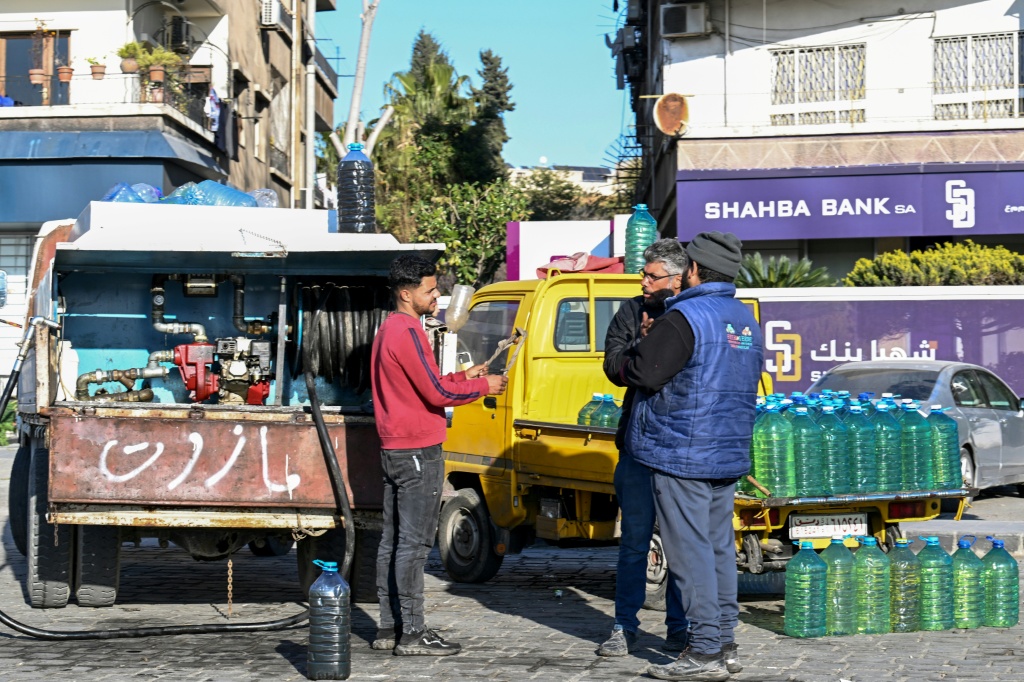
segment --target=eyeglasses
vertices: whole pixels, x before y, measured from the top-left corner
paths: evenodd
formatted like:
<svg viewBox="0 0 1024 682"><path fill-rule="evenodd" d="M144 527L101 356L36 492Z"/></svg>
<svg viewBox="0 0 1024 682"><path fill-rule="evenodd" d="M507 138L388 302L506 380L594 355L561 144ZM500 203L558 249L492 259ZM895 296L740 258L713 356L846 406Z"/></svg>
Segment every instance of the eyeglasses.
<svg viewBox="0 0 1024 682"><path fill-rule="evenodd" d="M643 269L638 272L641 277L641 281L648 280L652 282L656 282L662 279L669 277L676 276L673 274L668 274L660 276L656 276L649 273Z"/></svg>

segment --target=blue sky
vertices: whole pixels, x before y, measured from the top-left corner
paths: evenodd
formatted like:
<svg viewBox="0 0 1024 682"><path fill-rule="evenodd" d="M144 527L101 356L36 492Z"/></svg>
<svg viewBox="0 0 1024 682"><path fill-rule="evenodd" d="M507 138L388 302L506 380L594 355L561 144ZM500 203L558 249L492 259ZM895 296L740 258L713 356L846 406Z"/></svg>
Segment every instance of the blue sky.
<svg viewBox="0 0 1024 682"><path fill-rule="evenodd" d="M615 30L610 0L380 0L372 36L362 107L364 120L374 119L384 102L383 87L394 72L408 70L412 44L420 28L430 31L444 47L459 74L470 75L474 85L479 86L479 51L489 48L502 57L514 87L511 94L517 108L506 116L506 127L511 138L504 149L505 160L516 165L536 166L544 156L548 164L606 166L605 151L620 133L628 110L623 91L616 90L612 61L602 36ZM361 0L337 0L338 11L318 13L316 29L320 50L329 58L338 54L346 59L332 62L339 74L353 74L359 41ZM353 78L340 78L334 123L342 123L347 118Z"/></svg>

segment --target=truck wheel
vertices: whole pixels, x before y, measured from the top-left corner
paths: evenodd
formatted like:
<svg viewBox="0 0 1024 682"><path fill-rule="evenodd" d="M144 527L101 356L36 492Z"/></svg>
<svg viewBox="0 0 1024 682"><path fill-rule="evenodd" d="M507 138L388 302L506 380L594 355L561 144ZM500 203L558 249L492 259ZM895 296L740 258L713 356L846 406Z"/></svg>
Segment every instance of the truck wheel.
<svg viewBox="0 0 1024 682"><path fill-rule="evenodd" d="M119 575L121 552L120 528L116 526L79 526L77 534L77 546L75 566L75 594L78 605L84 607L109 607L115 603L119 584Z"/></svg>
<svg viewBox="0 0 1024 682"><path fill-rule="evenodd" d="M785 594L785 571L770 571L765 573L757 574L742 572L738 574L738 595L758 595Z"/></svg>
<svg viewBox="0 0 1024 682"><path fill-rule="evenodd" d="M504 557L495 553L493 547L494 540L487 509L483 501L475 490L468 488L457 491L456 495L445 503L440 513L438 532L438 542L440 555L446 571L454 581L467 583L482 583L490 579L498 572Z"/></svg>
<svg viewBox="0 0 1024 682"><path fill-rule="evenodd" d="M656 531L652 537L648 557L646 579L646 594L643 608L651 610L666 611L666 598L668 582L668 567L659 533Z"/></svg>
<svg viewBox="0 0 1024 682"><path fill-rule="evenodd" d="M49 524L45 518L48 508L48 471L49 461L48 450L41 448L33 448L30 467L27 516L27 580L31 606L35 608L64 608L67 604L70 592L71 562L75 528L68 525L56 526Z"/></svg>
<svg viewBox="0 0 1024 682"><path fill-rule="evenodd" d="M29 476L31 452L27 445L23 445L17 451L14 459L10 476L9 491L9 518L12 536L16 547L23 556L27 554L27 521Z"/></svg>
<svg viewBox="0 0 1024 682"><path fill-rule="evenodd" d="M283 556L289 553L294 546L294 541L283 536L273 535L269 535L249 542L248 547L252 553L257 556L266 557Z"/></svg>
<svg viewBox="0 0 1024 682"><path fill-rule="evenodd" d="M308 536L297 542L297 553L298 571L302 593L308 598L309 588L322 572L320 568L313 564L313 560L335 561L341 569L345 556L345 528L331 529L319 536ZM376 552L380 538L380 532L361 529L355 529L355 553L352 563L350 580L351 600L356 603L377 603L376 576Z"/></svg>

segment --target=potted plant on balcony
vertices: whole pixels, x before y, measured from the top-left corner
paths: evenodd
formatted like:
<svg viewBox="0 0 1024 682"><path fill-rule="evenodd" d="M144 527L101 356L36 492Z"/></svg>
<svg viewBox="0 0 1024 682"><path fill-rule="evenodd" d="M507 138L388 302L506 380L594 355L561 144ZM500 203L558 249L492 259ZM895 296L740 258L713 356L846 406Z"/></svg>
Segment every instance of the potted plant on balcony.
<svg viewBox="0 0 1024 682"><path fill-rule="evenodd" d="M36 28L32 35L31 58L31 66L29 69L29 80L32 85L43 85L47 79L47 75L43 60L47 40L51 40L56 35L55 32L47 30L46 26L46 22L36 19Z"/></svg>
<svg viewBox="0 0 1024 682"><path fill-rule="evenodd" d="M116 55L121 58L120 68L122 73L129 74L138 72L139 68L138 60L146 51L142 43L136 41L132 41L125 44L117 50Z"/></svg>
<svg viewBox="0 0 1024 682"><path fill-rule="evenodd" d="M152 83L163 83L167 71L181 64L181 59L179 55L158 45L138 58L139 67L147 70L148 80Z"/></svg>
<svg viewBox="0 0 1024 682"><path fill-rule="evenodd" d="M68 83L72 80L74 69L69 65L65 64L60 60L56 60L56 66L59 82L64 83Z"/></svg>
<svg viewBox="0 0 1024 682"><path fill-rule="evenodd" d="M98 58L90 57L86 59L89 64L92 74L92 78L95 80L102 80L105 76L107 65Z"/></svg>

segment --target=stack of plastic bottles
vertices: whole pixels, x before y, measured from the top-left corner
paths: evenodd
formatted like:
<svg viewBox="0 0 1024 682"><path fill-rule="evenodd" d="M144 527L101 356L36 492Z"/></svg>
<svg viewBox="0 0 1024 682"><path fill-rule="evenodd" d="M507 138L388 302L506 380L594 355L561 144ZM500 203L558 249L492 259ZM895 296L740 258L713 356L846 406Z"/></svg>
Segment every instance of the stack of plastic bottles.
<svg viewBox="0 0 1024 682"><path fill-rule="evenodd" d="M946 414L942 405L932 405L926 417L916 402L886 392L875 404L870 393L861 393L855 398L846 391L824 391L820 393L775 393L758 399L751 451L751 474L776 497L812 497L864 493L956 489L961 487L959 434L956 421ZM785 431L768 413L784 416L791 426L792 457L785 443L776 443L778 434L759 436L761 430ZM753 487L741 485L741 492L758 495ZM791 477L787 467L795 467L795 475Z"/></svg>
<svg viewBox="0 0 1024 682"><path fill-rule="evenodd" d="M592 399L578 412L577 425L598 426L612 428L617 428L622 414L621 408L616 402L613 394L592 393Z"/></svg>
<svg viewBox="0 0 1024 682"><path fill-rule="evenodd" d="M1017 561L1006 551L1002 541L989 536L993 548L980 560L972 549L974 536L964 536L959 540L957 552L951 557L940 545L937 537L924 537L925 547L915 556L906 539L898 538L888 554L883 553L874 537L859 537L860 546L852 556L842 536L834 536L830 545L817 556L811 542L805 541L786 567L786 634L796 637L897 632L936 631L954 628L1013 627L1019 621L1019 569Z"/></svg>
<svg viewBox="0 0 1024 682"><path fill-rule="evenodd" d="M275 191L268 189L259 189L246 193L228 185L220 184L211 180L205 180L197 184L190 181L177 188L165 197L159 189L146 183L138 183L134 185L119 183L109 190L100 201L106 202L133 203L156 203L186 205L207 206L263 207L278 208L278 199Z"/></svg>

